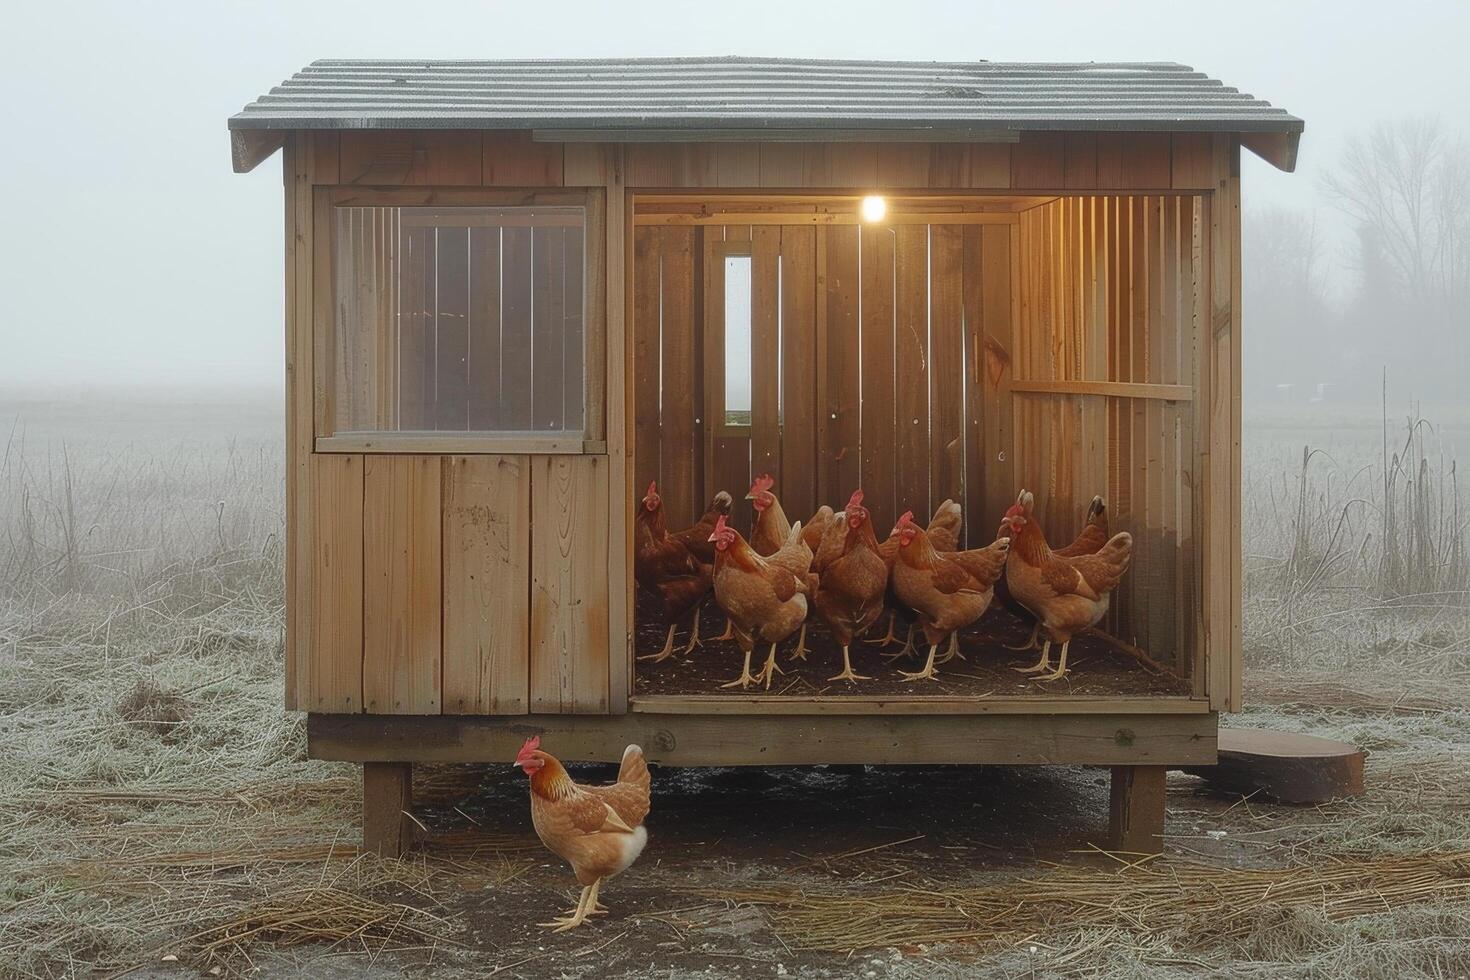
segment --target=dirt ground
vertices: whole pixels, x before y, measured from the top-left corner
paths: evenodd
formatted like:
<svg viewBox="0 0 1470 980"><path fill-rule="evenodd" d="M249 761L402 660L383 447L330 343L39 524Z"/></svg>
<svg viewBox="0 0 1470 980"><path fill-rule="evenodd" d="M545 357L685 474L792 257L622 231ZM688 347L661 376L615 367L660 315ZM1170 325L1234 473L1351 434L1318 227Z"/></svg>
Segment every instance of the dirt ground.
<svg viewBox="0 0 1470 980"><path fill-rule="evenodd" d="M1351 562L1303 534L1307 556L1281 554L1302 454L1298 436L1255 432L1248 457L1245 625L1247 709L1225 722L1340 737L1369 750L1366 796L1304 808L1214 794L1195 777L1170 774L1164 855L1142 862L1097 851L1105 823L1106 772L1079 768L737 769L655 771L649 845L641 860L602 891L610 914L571 934L553 935L535 926L575 901L571 872L540 846L530 826L525 778L507 764L423 769L415 782L423 842L402 861L357 853L360 784L354 767L307 760L302 718L282 712L281 467L278 400L254 406L53 402L0 407L0 424L24 423L0 466L0 831L0 977L669 977L1392 977L1470 977L1470 618L1463 583L1385 593L1361 572L1360 537L1347 541ZM639 675L656 683L727 680L739 670L734 650L712 649ZM992 668L1009 683L1026 685L974 636L954 674ZM837 669L835 651L818 649L792 679L816 686ZM1072 689L1085 685L1108 655L1079 646ZM1347 473L1362 465L1348 447L1329 445ZM1282 577L1298 565L1312 577L1307 589ZM608 778L605 767L584 767L576 778Z"/></svg>

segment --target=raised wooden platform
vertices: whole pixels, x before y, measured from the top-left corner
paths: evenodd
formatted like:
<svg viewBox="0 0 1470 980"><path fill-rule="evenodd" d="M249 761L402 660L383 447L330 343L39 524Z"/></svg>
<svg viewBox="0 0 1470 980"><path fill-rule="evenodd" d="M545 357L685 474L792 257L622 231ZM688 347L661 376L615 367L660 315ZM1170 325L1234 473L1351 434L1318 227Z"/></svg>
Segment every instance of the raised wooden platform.
<svg viewBox="0 0 1470 980"><path fill-rule="evenodd" d="M1218 761L1215 765L1186 766L1185 771L1203 778L1214 787L1229 792L1287 804L1309 804L1360 795L1364 792L1364 764L1367 753L1348 743L1310 735L1255 729L1221 728L1218 733Z"/></svg>

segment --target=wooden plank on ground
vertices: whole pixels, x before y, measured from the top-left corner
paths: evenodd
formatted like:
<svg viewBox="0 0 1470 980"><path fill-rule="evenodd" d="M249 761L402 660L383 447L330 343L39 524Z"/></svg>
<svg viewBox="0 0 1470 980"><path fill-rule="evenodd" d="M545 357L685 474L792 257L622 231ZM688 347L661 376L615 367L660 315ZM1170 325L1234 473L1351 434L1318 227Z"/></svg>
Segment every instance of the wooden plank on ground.
<svg viewBox="0 0 1470 980"><path fill-rule="evenodd" d="M892 527L900 514L895 475L895 416L896 398L894 351L894 231L890 227L867 225L862 228L860 243L861 273L861 320L860 329L862 386L860 442L861 448L861 485L865 492L865 503L878 527Z"/></svg>
<svg viewBox="0 0 1470 980"><path fill-rule="evenodd" d="M322 712L357 712L362 710L363 668L363 459L361 455L311 456L312 555L312 644L309 657L311 699L307 710Z"/></svg>
<svg viewBox="0 0 1470 980"><path fill-rule="evenodd" d="M1366 752L1347 742L1303 734L1256 729L1223 728L1218 733L1218 764L1187 768L1188 772L1200 776L1219 791L1294 805L1327 803L1333 800L1363 795Z"/></svg>
<svg viewBox="0 0 1470 980"><path fill-rule="evenodd" d="M568 714L606 714L609 709L610 650L609 645L608 506L608 460L604 456L539 456L532 460L531 606L529 691L532 711Z"/></svg>
<svg viewBox="0 0 1470 980"><path fill-rule="evenodd" d="M930 466L929 405L930 354L929 345L929 227L924 225L902 225L895 229L894 273L895 377L896 511L912 510L921 519L932 511L929 489Z"/></svg>
<svg viewBox="0 0 1470 980"><path fill-rule="evenodd" d="M527 601L530 585L531 464L528 456L446 456L443 461L443 711L452 714L525 714L529 709L529 610Z"/></svg>
<svg viewBox="0 0 1470 980"><path fill-rule="evenodd" d="M442 678L441 651L442 564L441 557L441 458L437 456L368 455L364 465L363 562L363 694L365 711L371 714L437 714L441 708Z"/></svg>

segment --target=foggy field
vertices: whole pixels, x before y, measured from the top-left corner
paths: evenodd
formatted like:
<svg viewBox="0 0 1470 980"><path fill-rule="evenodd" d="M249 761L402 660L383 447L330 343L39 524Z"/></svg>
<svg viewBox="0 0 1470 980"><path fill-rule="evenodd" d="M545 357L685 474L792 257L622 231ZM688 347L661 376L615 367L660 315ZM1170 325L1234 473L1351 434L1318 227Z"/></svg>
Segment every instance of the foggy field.
<svg viewBox="0 0 1470 980"><path fill-rule="evenodd" d="M1364 799L1294 809L1204 794L1193 777L1171 775L1166 856L1132 870L1088 850L1106 820L1106 774L1089 770L656 772L650 845L641 862L602 892L613 913L580 932L553 937L533 928L576 894L572 876L533 837L522 776L505 766L421 770L415 791L431 841L402 863L357 855L357 769L306 760L302 720L281 711L283 460L279 396L59 394L0 401L0 745L0 976L71 977L144 966L143 976L309 972L314 975L553 975L952 976L983 966L1000 977L1086 975L1107 967L1127 976L1457 976L1470 969L1470 571L1465 532L1470 496L1455 480L1453 456L1470 453L1470 418L1434 418L1419 427L1369 411L1290 410L1247 416L1244 483L1246 711L1227 721L1345 738L1371 751ZM1401 460L1385 480L1384 445Z"/></svg>

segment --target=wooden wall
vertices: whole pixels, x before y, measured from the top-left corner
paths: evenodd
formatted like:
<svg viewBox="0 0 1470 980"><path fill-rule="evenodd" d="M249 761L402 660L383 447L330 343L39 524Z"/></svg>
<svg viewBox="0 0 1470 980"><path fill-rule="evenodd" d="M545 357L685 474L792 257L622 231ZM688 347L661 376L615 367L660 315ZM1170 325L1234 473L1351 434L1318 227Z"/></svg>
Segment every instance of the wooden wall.
<svg viewBox="0 0 1470 980"><path fill-rule="evenodd" d="M823 502L839 508L859 485L876 522L886 531L907 508L925 516L947 496L964 503L977 541L989 539L1013 493L1004 446L1009 428L1006 360L1014 316L1011 265L1014 214L994 213L983 223L911 222L871 227L854 224L640 225L635 230L634 298L635 488L658 479L672 524L692 524L718 489L742 497L756 475L770 472L789 518L805 519ZM752 423L735 430L719 423L723 380L723 256L732 251L752 256ZM749 507L737 507L734 523L748 531Z"/></svg>
<svg viewBox="0 0 1470 980"><path fill-rule="evenodd" d="M1023 213L1020 221L1021 320L1016 337L1015 449L1018 483L1035 492L1039 515L1054 547L1067 543L1079 529L1092 495L1101 493L1108 502L1112 528L1135 535L1132 571L1114 594L1106 629L1186 673L1192 673L1197 580L1194 488L1201 482L1194 430L1194 381L1198 327L1204 307L1203 200L1197 196L1065 197Z"/></svg>
<svg viewBox="0 0 1470 980"><path fill-rule="evenodd" d="M1204 310L1195 326L1192 407L1196 554L1198 676L1217 709L1239 705L1239 142L1235 137L1188 134L1026 134L1015 144L544 144L521 132L293 132L286 141L287 706L314 711L388 710L433 711L625 711L631 666L632 595L630 503L649 442L638 426L640 345L627 332L636 310L626 264L655 245L661 263L699 265L709 229L633 236L634 193L653 191L980 189L1045 194L1072 191L1203 194ZM607 220L587 241L589 318L605 314L605 343L588 349L588 431L605 433L605 455L317 453L315 440L330 407L313 343L334 311L314 269L330 268L329 213L315 189L418 189L425 201L456 202L485 188L540 189L596 188ZM915 376L913 351L896 349L891 407L881 378L873 415L893 412L892 451L930 464L892 472L894 509L901 493L932 498L961 480L971 513L996 514L1005 501L972 494L1016 459L997 457L1021 418L1000 408L1020 373L1018 349L1002 328L974 330L968 315L1008 289L1019 304L1023 271L1019 223L1004 234L989 226L944 233L931 258L979 271L929 298L930 334L923 386L899 386L897 378ZM853 393L849 349L878 339L884 301L908 310L919 289L912 240L875 240L860 261L852 254L867 232L817 227L780 235L781 272L803 278L809 250L814 288L783 300L782 318L814 324L815 351L792 332L794 369L816 375L811 400L792 407L815 415L813 430L778 435L780 458L815 459L813 497L840 499L857 479L881 488L888 477L881 432L868 439ZM963 309L964 378L987 379L979 405L952 401L955 373L932 371L941 348L953 348L954 307ZM899 413L925 386L941 410L930 417L928 448L900 437ZM1091 411L1087 430L1102 440L1136 434L1134 415ZM893 296L862 296L866 257L903 277ZM659 433L660 459L698 441L700 432L679 428ZM933 449L965 425L964 474ZM675 334L657 356L697 364L698 353ZM485 497L493 497L516 518L492 533L476 522L496 513ZM691 472L686 478L701 505L711 479ZM481 592L474 569L512 587ZM1162 406L1154 423L1144 408L1143 438L1164 428ZM1093 483L1074 469L1070 483L1079 496ZM1110 493L1134 493L1109 469ZM691 305L705 286L701 273L691 277ZM440 507L437 526L414 509ZM691 368L690 398L700 397L698 370ZM1021 482L1017 472L996 477L996 486ZM887 374L877 347L873 369ZM1004 249L1008 263L985 260Z"/></svg>

